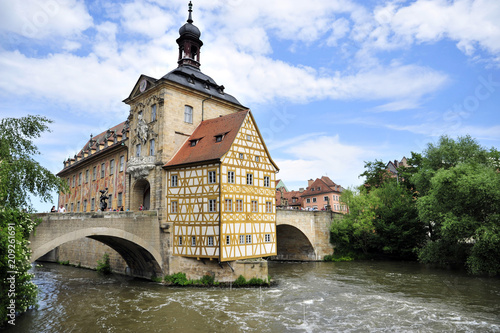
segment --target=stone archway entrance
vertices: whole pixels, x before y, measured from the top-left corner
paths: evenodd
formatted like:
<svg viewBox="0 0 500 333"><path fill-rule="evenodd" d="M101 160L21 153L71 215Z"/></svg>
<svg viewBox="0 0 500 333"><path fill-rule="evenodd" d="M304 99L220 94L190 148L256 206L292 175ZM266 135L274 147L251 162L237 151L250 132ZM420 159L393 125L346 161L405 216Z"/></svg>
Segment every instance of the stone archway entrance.
<svg viewBox="0 0 500 333"><path fill-rule="evenodd" d="M139 210L140 205L142 205L145 211L151 209L151 203L150 186L149 182L145 179L139 179L134 185L132 193L132 197L130 210Z"/></svg>
<svg viewBox="0 0 500 333"><path fill-rule="evenodd" d="M272 257L271 260L307 261L313 260L317 260L314 248L305 234L294 226L288 225L277 225L277 256Z"/></svg>

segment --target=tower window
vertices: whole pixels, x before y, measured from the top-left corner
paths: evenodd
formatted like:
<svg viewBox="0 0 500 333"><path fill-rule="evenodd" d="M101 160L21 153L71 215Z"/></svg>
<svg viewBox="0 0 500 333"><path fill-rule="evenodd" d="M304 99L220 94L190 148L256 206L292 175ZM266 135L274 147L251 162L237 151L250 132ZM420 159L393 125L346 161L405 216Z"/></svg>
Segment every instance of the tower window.
<svg viewBox="0 0 500 333"><path fill-rule="evenodd" d="M184 122L192 124L193 122L193 108L190 106L186 105L184 115L185 117Z"/></svg>

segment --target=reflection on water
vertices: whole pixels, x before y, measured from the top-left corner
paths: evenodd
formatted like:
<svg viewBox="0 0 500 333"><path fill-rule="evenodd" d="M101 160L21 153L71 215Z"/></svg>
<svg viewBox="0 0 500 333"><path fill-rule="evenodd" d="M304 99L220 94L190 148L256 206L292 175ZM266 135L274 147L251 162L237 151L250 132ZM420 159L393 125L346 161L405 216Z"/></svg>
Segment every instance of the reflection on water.
<svg viewBox="0 0 500 333"><path fill-rule="evenodd" d="M270 288L221 289L217 288L174 288L117 275L109 277L100 276L94 271L44 263L42 267L34 268L36 282L40 288L40 307L16 319L16 326L7 328L7 332L339 332L397 331L434 332L454 331L467 332L500 332L500 279L474 278L461 273L432 269L414 263L372 262L349 262L345 263L270 263L269 272L279 282L277 286Z"/></svg>

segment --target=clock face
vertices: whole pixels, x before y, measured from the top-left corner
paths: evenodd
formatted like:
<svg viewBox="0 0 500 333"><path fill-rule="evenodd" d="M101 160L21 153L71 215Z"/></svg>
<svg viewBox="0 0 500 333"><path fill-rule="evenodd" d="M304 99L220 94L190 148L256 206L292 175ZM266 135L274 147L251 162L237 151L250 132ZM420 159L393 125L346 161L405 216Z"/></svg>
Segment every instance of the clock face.
<svg viewBox="0 0 500 333"><path fill-rule="evenodd" d="M146 80L142 80L140 83L140 84L139 88L141 93L145 91L147 85L147 81Z"/></svg>

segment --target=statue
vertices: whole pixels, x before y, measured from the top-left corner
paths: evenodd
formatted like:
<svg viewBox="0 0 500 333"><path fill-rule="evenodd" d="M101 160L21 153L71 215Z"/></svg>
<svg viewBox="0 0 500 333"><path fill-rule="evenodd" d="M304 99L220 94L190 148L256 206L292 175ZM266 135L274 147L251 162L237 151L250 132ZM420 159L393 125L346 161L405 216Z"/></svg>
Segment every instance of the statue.
<svg viewBox="0 0 500 333"><path fill-rule="evenodd" d="M100 198L100 207L101 211L105 211L107 207L107 203L106 201L108 198L107 191L108 193L108 188L104 189L106 190L100 190L101 195Z"/></svg>
<svg viewBox="0 0 500 333"><path fill-rule="evenodd" d="M142 142L144 144L146 143L148 136L148 126L144 120L142 114L139 114L138 120L137 131L137 135L138 137Z"/></svg>

